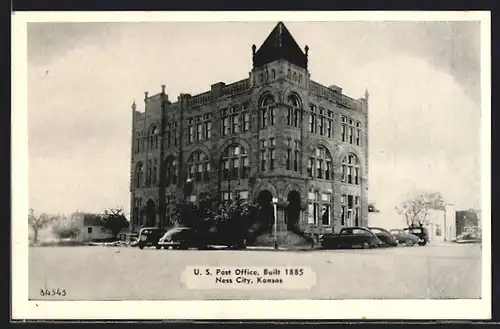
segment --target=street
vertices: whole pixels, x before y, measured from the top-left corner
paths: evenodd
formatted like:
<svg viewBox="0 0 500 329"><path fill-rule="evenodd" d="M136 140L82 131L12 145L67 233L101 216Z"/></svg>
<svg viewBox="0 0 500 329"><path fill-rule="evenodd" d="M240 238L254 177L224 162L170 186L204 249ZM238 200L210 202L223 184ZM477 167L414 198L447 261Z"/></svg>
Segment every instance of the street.
<svg viewBox="0 0 500 329"><path fill-rule="evenodd" d="M227 250L200 251L165 250L110 247L31 247L29 251L29 298L33 300L189 300L228 299L357 299L361 298L408 299L439 298L481 298L481 250L479 244L460 245L456 244L431 244L424 246L385 248L370 250L351 250L283 251L259 250L231 251ZM309 289L189 289L182 283L181 274L187 266L232 266L236 267L277 266L308 267L316 273L316 283ZM41 297L41 289L64 289L65 296Z"/></svg>

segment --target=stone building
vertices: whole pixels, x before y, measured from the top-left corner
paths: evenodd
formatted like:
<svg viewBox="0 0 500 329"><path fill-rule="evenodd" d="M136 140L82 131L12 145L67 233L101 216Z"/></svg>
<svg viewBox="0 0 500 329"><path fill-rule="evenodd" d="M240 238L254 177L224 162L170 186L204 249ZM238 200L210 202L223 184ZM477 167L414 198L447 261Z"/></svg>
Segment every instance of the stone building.
<svg viewBox="0 0 500 329"><path fill-rule="evenodd" d="M184 197L184 184L188 181L192 183L191 201L209 194L225 199L233 198L237 195L266 204L277 198L277 217L280 228L293 221L304 230L337 231L344 226L366 225L368 213L368 92L359 100L344 95L340 87L333 85L326 87L312 80L308 68L308 47L300 48L284 24L279 22L258 50L252 46L253 67L247 78L230 84L219 82L213 84L209 91L197 95L181 94L174 100L169 99L164 86L157 95L144 94L144 111L139 111L135 102L132 106L133 128L131 139L131 216L132 230L136 231L142 226L168 226L173 203Z"/></svg>

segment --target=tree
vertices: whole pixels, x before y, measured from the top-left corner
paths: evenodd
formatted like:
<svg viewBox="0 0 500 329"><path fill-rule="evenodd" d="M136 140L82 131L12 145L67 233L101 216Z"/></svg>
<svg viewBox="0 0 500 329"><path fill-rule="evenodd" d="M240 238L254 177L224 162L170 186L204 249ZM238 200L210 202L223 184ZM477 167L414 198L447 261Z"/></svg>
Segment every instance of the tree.
<svg viewBox="0 0 500 329"><path fill-rule="evenodd" d="M375 203L369 203L368 206L368 212L380 212L380 211L377 207L376 209Z"/></svg>
<svg viewBox="0 0 500 329"><path fill-rule="evenodd" d="M49 224L50 220L50 219L47 215L42 213L37 217L35 214L33 209L29 209L28 220L29 228L30 226L34 233L33 243L37 243L38 241L38 235L40 230L44 228Z"/></svg>
<svg viewBox="0 0 500 329"><path fill-rule="evenodd" d="M104 214L100 216L100 220L104 228L112 232L115 237L125 228L129 227L129 222L123 212L123 209L119 208L113 208L105 211L104 210Z"/></svg>
<svg viewBox="0 0 500 329"><path fill-rule="evenodd" d="M428 217L430 209L440 210L444 210L444 202L441 193L437 192L421 192L416 194L410 198L406 200L398 207L396 207L398 213L404 215L406 223L408 227L423 226L428 225Z"/></svg>
<svg viewBox="0 0 500 329"><path fill-rule="evenodd" d="M52 219L53 222L52 227L52 231L55 236L60 239L75 239L79 235L81 230L78 221L73 219L69 219L64 216L57 216Z"/></svg>

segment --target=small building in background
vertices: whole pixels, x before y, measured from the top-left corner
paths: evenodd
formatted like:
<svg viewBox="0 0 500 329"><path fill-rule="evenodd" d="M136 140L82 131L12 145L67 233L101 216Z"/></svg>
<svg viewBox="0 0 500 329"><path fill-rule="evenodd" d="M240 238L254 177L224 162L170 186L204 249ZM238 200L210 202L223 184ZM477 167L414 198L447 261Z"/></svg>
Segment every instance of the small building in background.
<svg viewBox="0 0 500 329"><path fill-rule="evenodd" d="M76 213L71 214L70 219L76 222L80 229L79 233L76 239L80 241L96 241L112 239L116 236L108 229L104 227L98 217L94 214L76 212Z"/></svg>

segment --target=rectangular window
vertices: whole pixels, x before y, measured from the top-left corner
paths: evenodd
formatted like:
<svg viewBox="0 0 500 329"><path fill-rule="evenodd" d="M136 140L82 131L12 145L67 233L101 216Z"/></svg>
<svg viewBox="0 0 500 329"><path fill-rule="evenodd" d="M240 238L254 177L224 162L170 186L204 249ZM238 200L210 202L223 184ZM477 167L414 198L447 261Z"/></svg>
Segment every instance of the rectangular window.
<svg viewBox="0 0 500 329"><path fill-rule="evenodd" d="M274 149L270 149L270 170L274 170L275 166L275 151Z"/></svg>
<svg viewBox="0 0 500 329"><path fill-rule="evenodd" d="M353 182L352 171L352 167L348 166L350 167L347 167L348 172L347 173L347 182L350 184L354 183Z"/></svg>
<svg viewBox="0 0 500 329"><path fill-rule="evenodd" d="M345 226L346 222L345 213L346 215L346 208L347 207L343 206L341 208L341 225Z"/></svg>
<svg viewBox="0 0 500 329"><path fill-rule="evenodd" d="M287 108L287 125L292 125L292 110L291 108Z"/></svg>
<svg viewBox="0 0 500 329"><path fill-rule="evenodd" d="M330 206L328 205L323 205L322 210L322 217L321 222L322 220L322 225L330 225Z"/></svg>
<svg viewBox="0 0 500 329"><path fill-rule="evenodd" d="M355 198L355 205L359 205L360 198L361 197L357 196Z"/></svg>
<svg viewBox="0 0 500 329"><path fill-rule="evenodd" d="M344 165L342 165L342 176L341 181L344 182L346 181L346 166Z"/></svg>
<svg viewBox="0 0 500 329"><path fill-rule="evenodd" d="M239 177L239 170L240 172L239 165L239 161L241 161L237 158L231 160L231 178L236 179Z"/></svg>
<svg viewBox="0 0 500 329"><path fill-rule="evenodd" d="M356 130L356 145L359 146L360 144L360 130L358 130L360 129Z"/></svg>
<svg viewBox="0 0 500 329"><path fill-rule="evenodd" d="M195 168L194 165L190 165L188 166L189 178L193 179L194 177L194 172Z"/></svg>
<svg viewBox="0 0 500 329"><path fill-rule="evenodd" d="M332 138L332 132L333 122L332 120L328 120L327 132L327 136L328 138Z"/></svg>
<svg viewBox="0 0 500 329"><path fill-rule="evenodd" d="M345 203L346 195L341 195L341 204L344 204Z"/></svg>
<svg viewBox="0 0 500 329"><path fill-rule="evenodd" d="M347 138L347 134L346 129L347 129L346 125L342 125L342 142L346 142Z"/></svg>
<svg viewBox="0 0 500 329"><path fill-rule="evenodd" d="M317 164L317 168L316 172L318 180L319 179L323 179L323 160L318 159L316 162Z"/></svg>
<svg viewBox="0 0 500 329"><path fill-rule="evenodd" d="M291 163L292 151L291 149L287 149L286 162L286 168L287 170L291 170Z"/></svg>
<svg viewBox="0 0 500 329"><path fill-rule="evenodd" d="M319 134L322 135L324 134L324 119L325 118L321 117L319 119Z"/></svg>
<svg viewBox="0 0 500 329"><path fill-rule="evenodd" d="M293 170L297 172L299 171L299 164L298 166L299 162L299 151L297 150L295 151L294 164L294 168Z"/></svg>
<svg viewBox="0 0 500 329"><path fill-rule="evenodd" d="M205 163L203 166L203 180L206 182L210 180L210 163Z"/></svg>
<svg viewBox="0 0 500 329"><path fill-rule="evenodd" d="M194 128L193 126L189 126L188 131L188 142L191 143L193 142L194 136Z"/></svg>
<svg viewBox="0 0 500 329"><path fill-rule="evenodd" d="M230 199L230 195L229 192L224 192L223 195L223 199L224 201L228 201Z"/></svg>
<svg viewBox="0 0 500 329"><path fill-rule="evenodd" d="M316 106L313 104L310 105L310 110L311 112L315 112L316 110Z"/></svg>
<svg viewBox="0 0 500 329"><path fill-rule="evenodd" d="M247 178L250 172L250 166L248 157L244 157L243 160L242 174L241 177L243 178Z"/></svg>
<svg viewBox="0 0 500 329"><path fill-rule="evenodd" d="M321 201L328 202L332 201L331 200L331 195L328 193L322 193L321 197Z"/></svg>
<svg viewBox="0 0 500 329"><path fill-rule="evenodd" d="M275 125L275 109L276 108L272 107L270 109L270 125Z"/></svg>
<svg viewBox="0 0 500 329"><path fill-rule="evenodd" d="M313 178L313 174L314 160L313 158L310 158L308 164L307 170L308 174L308 177Z"/></svg>
<svg viewBox="0 0 500 329"><path fill-rule="evenodd" d="M239 133L239 119L238 115L236 115L232 117L232 133L235 134Z"/></svg>
<svg viewBox="0 0 500 329"><path fill-rule="evenodd" d="M228 179L229 177L229 160L223 160L223 177L224 179Z"/></svg>
<svg viewBox="0 0 500 329"><path fill-rule="evenodd" d="M311 133L315 133L316 131L316 115L314 114L310 114L310 131Z"/></svg>
<svg viewBox="0 0 500 329"><path fill-rule="evenodd" d="M261 112L261 128L265 128L267 125L267 109L262 109Z"/></svg>
<svg viewBox="0 0 500 329"><path fill-rule="evenodd" d="M296 109L294 112L294 127L299 127L300 123L299 124L301 116L301 115L300 111Z"/></svg>
<svg viewBox="0 0 500 329"><path fill-rule="evenodd" d="M265 171L266 169L266 155L264 150L262 151L261 152L261 171Z"/></svg>
<svg viewBox="0 0 500 329"><path fill-rule="evenodd" d="M315 200L315 193L313 192L308 192L308 200Z"/></svg>
<svg viewBox="0 0 500 329"><path fill-rule="evenodd" d="M211 137L211 133L212 123L210 122L206 122L205 125L205 139L210 139Z"/></svg>
<svg viewBox="0 0 500 329"><path fill-rule="evenodd" d="M308 206L308 224L313 225L314 223L314 207L312 203L311 202Z"/></svg>
<svg viewBox="0 0 500 329"><path fill-rule="evenodd" d="M198 164L196 169L195 176L195 181L200 182L198 181L202 181L203 166L200 162L200 164Z"/></svg>
<svg viewBox="0 0 500 329"><path fill-rule="evenodd" d="M355 208L354 218L355 220L355 226L359 226L359 208Z"/></svg>
<svg viewBox="0 0 500 329"><path fill-rule="evenodd" d="M348 209L352 209L353 207L353 197L352 195L348 195L347 197L348 203L347 202Z"/></svg>
<svg viewBox="0 0 500 329"><path fill-rule="evenodd" d="M353 144L353 128L351 127L349 127L349 143L352 144Z"/></svg>
<svg viewBox="0 0 500 329"><path fill-rule="evenodd" d="M326 162L325 177L326 180L330 180L331 178L331 163L332 162L328 161Z"/></svg>
<svg viewBox="0 0 500 329"><path fill-rule="evenodd" d="M319 209L319 205L315 203L314 206L313 212L314 220L314 225L318 225L319 221L320 212Z"/></svg>
<svg viewBox="0 0 500 329"><path fill-rule="evenodd" d="M270 138L270 147L275 147L275 138Z"/></svg>
<svg viewBox="0 0 500 329"><path fill-rule="evenodd" d="M355 172L354 181L355 179L354 183L357 185L359 185L359 168L355 168Z"/></svg>
<svg viewBox="0 0 500 329"><path fill-rule="evenodd" d="M239 194L240 199L248 199L248 191L240 191Z"/></svg>
<svg viewBox="0 0 500 329"><path fill-rule="evenodd" d="M197 130L197 139L198 141L203 140L202 130L202 126L201 124L197 124L196 126Z"/></svg>
<svg viewBox="0 0 500 329"><path fill-rule="evenodd" d="M248 131L250 127L250 117L249 113L244 113L243 116L243 131Z"/></svg>
<svg viewBox="0 0 500 329"><path fill-rule="evenodd" d="M229 118L227 117L225 117L222 122L222 134L223 136L227 136L229 133Z"/></svg>

